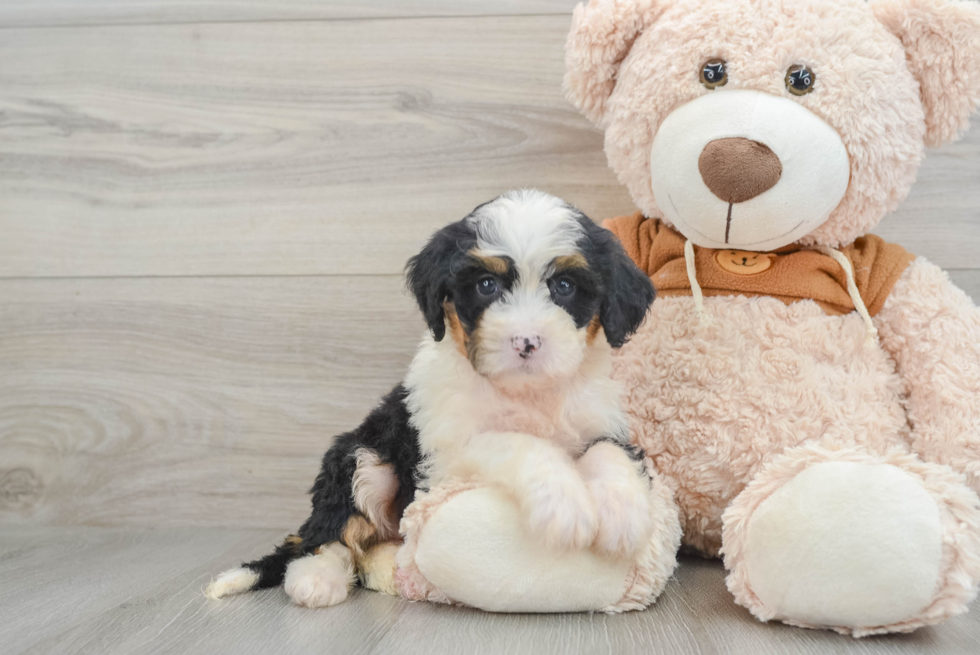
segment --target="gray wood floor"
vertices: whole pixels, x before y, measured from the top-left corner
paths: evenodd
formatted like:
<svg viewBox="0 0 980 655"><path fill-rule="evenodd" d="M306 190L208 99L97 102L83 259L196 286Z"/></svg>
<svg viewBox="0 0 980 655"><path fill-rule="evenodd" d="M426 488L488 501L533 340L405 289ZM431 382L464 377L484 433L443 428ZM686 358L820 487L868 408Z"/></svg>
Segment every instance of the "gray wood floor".
<svg viewBox="0 0 980 655"><path fill-rule="evenodd" d="M290 607L280 590L209 604L199 592L210 575L264 549L305 517L308 487L332 435L350 428L402 374L423 328L399 278L403 263L433 230L508 188L534 185L567 198L598 219L633 211L630 199L606 166L601 137L562 97L563 45L575 0L5 0L0 3L0 652L596 652L967 652L980 644L980 611L911 636L860 640L758 623L731 602L719 564L688 559L656 608L627 616L495 616L360 593L344 607L320 612ZM956 283L980 299L980 127L959 144L931 153L909 200L876 231L947 268Z"/></svg>
<svg viewBox="0 0 980 655"><path fill-rule="evenodd" d="M687 557L657 604L647 610L620 615L503 615L406 601L357 588L347 603L330 609L312 610L292 606L280 588L218 601L207 600L201 591L214 571L236 564L243 557L262 554L280 534L269 530L190 529L152 530L80 527L22 527L0 531L0 648L5 653L126 653L155 654L216 653L292 655L298 653L397 653L407 655L506 653L510 654L575 653L672 653L780 654L853 653L869 654L932 653L947 655L978 652L978 613L957 618L940 627L923 629L909 635L895 635L857 640L835 634L760 623L734 604L724 586L724 572L719 562Z"/></svg>

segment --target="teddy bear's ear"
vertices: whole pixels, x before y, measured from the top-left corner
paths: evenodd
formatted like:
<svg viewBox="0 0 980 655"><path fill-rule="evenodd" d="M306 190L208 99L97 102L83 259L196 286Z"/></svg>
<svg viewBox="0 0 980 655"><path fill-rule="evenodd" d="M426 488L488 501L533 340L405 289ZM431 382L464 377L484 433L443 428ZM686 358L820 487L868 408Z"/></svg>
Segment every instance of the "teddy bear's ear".
<svg viewBox="0 0 980 655"><path fill-rule="evenodd" d="M613 90L619 68L639 34L659 17L670 0L592 0L587 4L579 4L574 11L572 25L566 45L566 60L565 91L568 98L585 116L597 124L604 117L606 102Z"/></svg>
<svg viewBox="0 0 980 655"><path fill-rule="evenodd" d="M926 146L938 146L955 141L967 127L970 114L976 110L980 99L980 3L975 0L875 0L872 4L875 14L888 30L900 39L905 50L909 68L920 84L920 90L926 121Z"/></svg>

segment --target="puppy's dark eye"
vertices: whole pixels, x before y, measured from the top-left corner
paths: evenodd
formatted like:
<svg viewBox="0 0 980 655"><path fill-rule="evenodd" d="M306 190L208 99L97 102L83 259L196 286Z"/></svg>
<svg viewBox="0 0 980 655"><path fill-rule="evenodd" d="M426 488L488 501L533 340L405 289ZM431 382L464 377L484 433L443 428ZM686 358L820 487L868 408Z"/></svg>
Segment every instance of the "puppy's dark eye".
<svg viewBox="0 0 980 655"><path fill-rule="evenodd" d="M498 285L496 279L491 276L486 276L481 278L477 283L477 289L479 294L483 296L493 296L498 290Z"/></svg>
<svg viewBox="0 0 980 655"><path fill-rule="evenodd" d="M791 66L787 73L785 81L788 91L792 94L798 96L803 96L813 91L815 80L815 74L808 67L801 65Z"/></svg>
<svg viewBox="0 0 980 655"><path fill-rule="evenodd" d="M576 289L575 283L571 280L567 278L559 278L554 280L551 285L553 293L557 296L563 298L567 298L571 296L575 293Z"/></svg>
<svg viewBox="0 0 980 655"><path fill-rule="evenodd" d="M714 89L726 85L728 81L727 64L723 59L714 58L707 61L702 67L700 74L700 80L703 85L709 89Z"/></svg>

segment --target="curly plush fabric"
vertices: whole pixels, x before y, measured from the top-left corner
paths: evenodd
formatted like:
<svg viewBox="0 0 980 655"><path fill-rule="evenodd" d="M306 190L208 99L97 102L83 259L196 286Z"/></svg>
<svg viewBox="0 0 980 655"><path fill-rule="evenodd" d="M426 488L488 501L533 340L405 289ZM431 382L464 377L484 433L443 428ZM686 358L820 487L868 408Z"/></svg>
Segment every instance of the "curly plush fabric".
<svg viewBox="0 0 980 655"><path fill-rule="evenodd" d="M980 313L970 298L952 284L944 270L920 258L908 269L894 289L876 320L883 346L893 357L908 389L906 404L912 429L911 438L912 447L923 459L947 465L964 474L973 490L980 494L980 387Z"/></svg>
<svg viewBox="0 0 980 655"><path fill-rule="evenodd" d="M817 438L844 446L862 444L872 452L883 453L894 447L907 447L908 424L903 406L904 385L889 357L881 349L865 347L863 322L856 313L831 317L811 300L788 305L775 298L705 297L705 309L712 322L707 328L698 324L691 297L658 298L644 326L614 358L613 376L625 382L627 392L624 401L636 438L674 490L684 525L684 542L709 555L717 555L721 546L721 514L767 461L789 448Z"/></svg>

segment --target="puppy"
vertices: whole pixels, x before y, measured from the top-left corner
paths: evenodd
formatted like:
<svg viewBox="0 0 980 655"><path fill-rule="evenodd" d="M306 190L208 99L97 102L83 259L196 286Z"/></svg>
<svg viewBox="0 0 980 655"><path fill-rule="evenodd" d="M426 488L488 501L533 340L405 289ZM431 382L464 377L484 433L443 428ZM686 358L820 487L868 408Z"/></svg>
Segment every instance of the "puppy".
<svg viewBox="0 0 980 655"><path fill-rule="evenodd" d="M317 608L343 602L359 571L365 586L394 593L392 577L400 516L419 488L426 489L450 478L475 478L508 491L522 509L529 530L555 549L592 547L612 555L629 555L650 536L647 477L638 451L629 445L626 420L620 409L618 385L610 379L611 349L620 347L640 325L655 295L649 278L635 267L613 235L558 198L533 190L510 192L476 208L471 214L439 231L407 266L408 284L429 326L403 384L395 388L355 431L338 436L323 458L322 469L311 490L313 510L309 519L268 556L224 573L211 583L206 594L212 598L285 583L286 592L298 604Z"/></svg>

